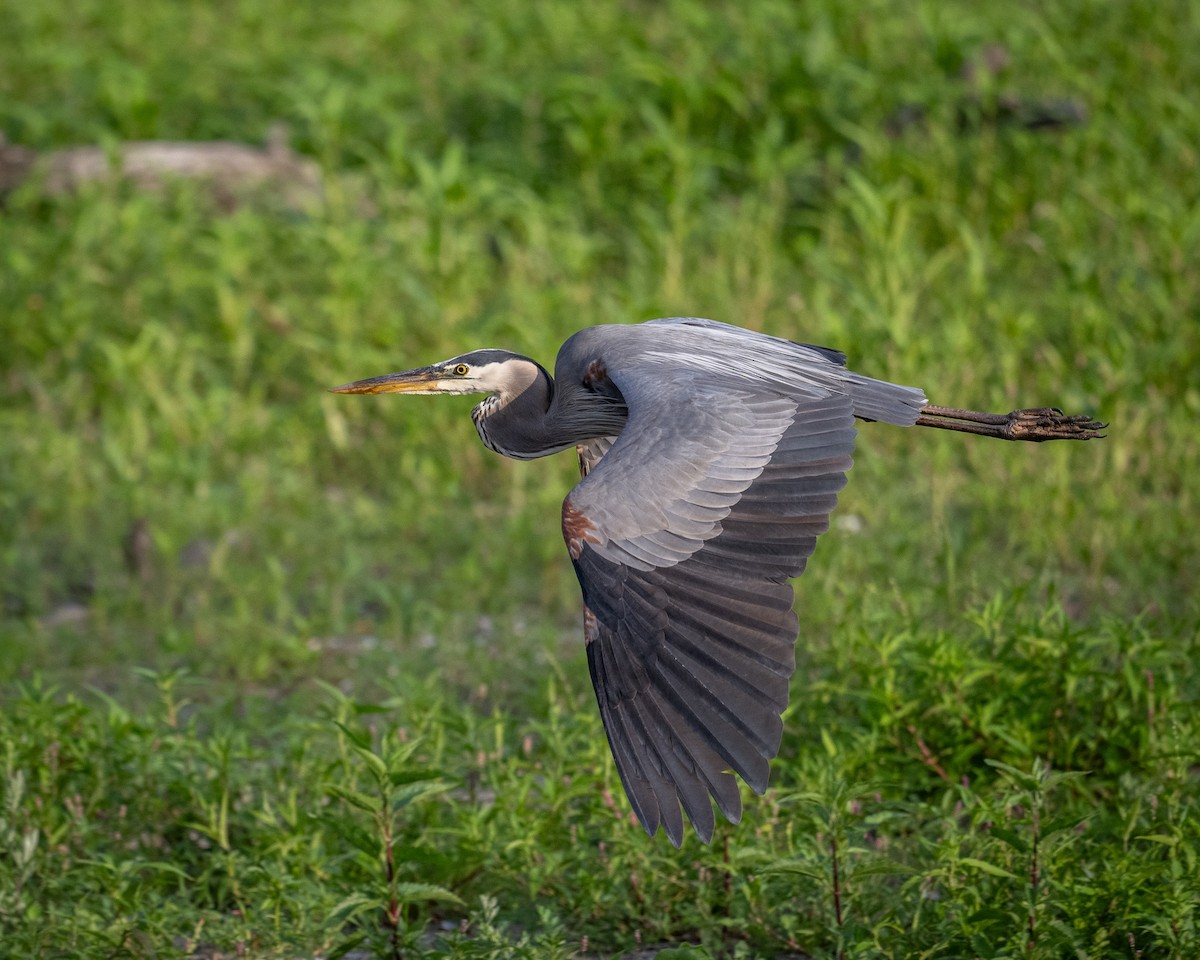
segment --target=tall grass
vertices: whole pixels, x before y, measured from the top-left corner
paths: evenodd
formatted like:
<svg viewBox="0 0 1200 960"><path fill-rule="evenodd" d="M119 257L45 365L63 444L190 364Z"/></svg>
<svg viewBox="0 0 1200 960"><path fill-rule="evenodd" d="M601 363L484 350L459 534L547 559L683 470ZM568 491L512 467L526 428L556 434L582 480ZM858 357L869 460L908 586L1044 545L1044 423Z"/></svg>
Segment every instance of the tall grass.
<svg viewBox="0 0 1200 960"><path fill-rule="evenodd" d="M1200 107L1200 21L1191 3L1039 5L760 3L296 4L248 0L214 6L81 0L65 5L0 3L0 130L37 149L144 138L257 140L279 119L324 172L321 201L300 210L261 195L228 211L196 183L145 193L115 182L52 198L35 181L4 197L0 230L0 947L14 956L290 955L359 950L386 956L614 955L666 942L693 956L1193 956L1197 950L1197 756L1200 415ZM551 361L558 344L581 325L699 314L845 349L861 372L923 386L933 401L995 410L1053 403L1112 422L1104 442L1025 448L863 424L851 485L797 592L802 631L784 746L765 799L746 797L746 821L677 852L631 825L588 688L579 639L577 587L559 540L558 505L574 478L570 458L514 465L478 445L461 401L353 401L323 393L328 385L495 345ZM1030 130L1028 115L1068 103L1077 123ZM982 65L998 44L1009 61L994 74Z"/></svg>

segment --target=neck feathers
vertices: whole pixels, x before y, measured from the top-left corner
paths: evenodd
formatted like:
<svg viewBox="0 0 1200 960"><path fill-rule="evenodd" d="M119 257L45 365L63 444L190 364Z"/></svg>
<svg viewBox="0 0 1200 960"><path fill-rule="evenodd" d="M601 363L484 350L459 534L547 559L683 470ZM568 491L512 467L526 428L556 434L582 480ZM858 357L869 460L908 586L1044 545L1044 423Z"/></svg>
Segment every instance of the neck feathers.
<svg viewBox="0 0 1200 960"><path fill-rule="evenodd" d="M510 375L497 391L487 397L472 410L472 419L482 442L490 449L507 457L519 459L533 459L556 452L571 444L555 443L547 431L547 414L553 394L553 380L543 367L530 360L510 364Z"/></svg>

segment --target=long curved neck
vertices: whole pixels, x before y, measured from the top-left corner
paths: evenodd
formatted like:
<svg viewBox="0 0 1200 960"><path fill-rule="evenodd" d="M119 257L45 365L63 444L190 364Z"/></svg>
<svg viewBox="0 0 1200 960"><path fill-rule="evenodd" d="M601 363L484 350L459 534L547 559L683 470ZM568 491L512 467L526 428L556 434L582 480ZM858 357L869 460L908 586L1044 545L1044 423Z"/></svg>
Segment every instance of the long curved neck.
<svg viewBox="0 0 1200 960"><path fill-rule="evenodd" d="M536 373L523 389L508 396L505 392L491 394L472 411L472 417L481 440L489 449L513 459L533 459L552 454L573 446L576 442L575 438L555 434L548 414L554 392L553 380L544 369L530 362Z"/></svg>

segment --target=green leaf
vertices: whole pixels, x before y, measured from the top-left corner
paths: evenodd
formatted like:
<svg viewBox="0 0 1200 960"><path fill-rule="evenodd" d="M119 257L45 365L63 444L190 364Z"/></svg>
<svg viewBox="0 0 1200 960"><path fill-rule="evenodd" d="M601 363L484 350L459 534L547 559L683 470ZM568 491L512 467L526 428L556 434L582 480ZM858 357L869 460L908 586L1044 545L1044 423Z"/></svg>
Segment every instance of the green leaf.
<svg viewBox="0 0 1200 960"><path fill-rule="evenodd" d="M382 782L387 776L388 772L386 763L380 756L368 748L357 745L353 745L353 750L368 766L376 779Z"/></svg>
<svg viewBox="0 0 1200 960"><path fill-rule="evenodd" d="M1161 834L1149 834L1135 837L1138 840L1144 840L1169 846L1174 846L1178 844L1180 838Z"/></svg>
<svg viewBox="0 0 1200 960"><path fill-rule="evenodd" d="M352 936L344 940L332 949L326 956L328 960L340 960L365 941L368 938L366 934L360 933Z"/></svg>
<svg viewBox="0 0 1200 960"><path fill-rule="evenodd" d="M360 914L369 910L384 908L384 902L377 898L358 893L354 894L340 902L331 912L329 916L330 922L334 924L344 924Z"/></svg>
<svg viewBox="0 0 1200 960"><path fill-rule="evenodd" d="M338 837L346 841L352 846L373 859L379 856L381 849L381 841L374 835L363 829L345 817L341 817L339 822L334 827Z"/></svg>
<svg viewBox="0 0 1200 960"><path fill-rule="evenodd" d="M410 882L396 884L394 890L396 898L401 902L409 903L433 900L462 904L463 902L457 895L442 887L430 884Z"/></svg>
<svg viewBox="0 0 1200 960"><path fill-rule="evenodd" d="M995 949L991 941L982 934L978 934L971 935L971 947L974 954L982 960L988 960L995 956Z"/></svg>
<svg viewBox="0 0 1200 960"><path fill-rule="evenodd" d="M1016 880L1020 879L1017 876L1006 870L989 862L973 858L962 858L957 862L961 865L973 867L991 875Z"/></svg>
<svg viewBox="0 0 1200 960"><path fill-rule="evenodd" d="M351 707L355 715L359 716L367 714L378 714L387 712L388 708L381 704L361 702L355 701Z"/></svg>
<svg viewBox="0 0 1200 960"><path fill-rule="evenodd" d="M413 783L397 791L392 800L392 810L398 810L421 797L447 791L453 786L449 783L437 781Z"/></svg>
<svg viewBox="0 0 1200 960"><path fill-rule="evenodd" d="M382 800L352 789L346 788L336 784L332 784L327 787L329 793L358 808L374 814L380 812L382 805Z"/></svg>
<svg viewBox="0 0 1200 960"><path fill-rule="evenodd" d="M985 759L985 763L1001 772L1023 789L1031 791L1039 790L1040 784L1036 776L1012 766L993 759Z"/></svg>
<svg viewBox="0 0 1200 960"><path fill-rule="evenodd" d="M1024 839L1014 831L1010 829L993 824L989 831L991 835L1000 840L1015 850L1023 854L1028 853L1028 845Z"/></svg>
<svg viewBox="0 0 1200 960"><path fill-rule="evenodd" d="M335 724L355 747L366 749L370 747L370 740L368 735L363 731L354 728L340 721L334 720Z"/></svg>
<svg viewBox="0 0 1200 960"><path fill-rule="evenodd" d="M393 762L393 768L389 774L389 781L394 786L400 786L406 784L441 779L445 776L441 770L429 768L422 768L402 770L396 770Z"/></svg>
<svg viewBox="0 0 1200 960"><path fill-rule="evenodd" d="M783 874L788 875L800 875L819 880L825 880L825 873L793 861L779 861L765 867L758 872L763 875Z"/></svg>
<svg viewBox="0 0 1200 960"><path fill-rule="evenodd" d="M910 875L917 872L914 868L908 865L885 859L876 859L860 863L849 869L848 875L854 878L860 878L881 875Z"/></svg>
<svg viewBox="0 0 1200 960"><path fill-rule="evenodd" d="M417 738L404 743L393 746L388 752L387 764L389 771L393 773L401 770L405 764L421 744L421 740Z"/></svg>

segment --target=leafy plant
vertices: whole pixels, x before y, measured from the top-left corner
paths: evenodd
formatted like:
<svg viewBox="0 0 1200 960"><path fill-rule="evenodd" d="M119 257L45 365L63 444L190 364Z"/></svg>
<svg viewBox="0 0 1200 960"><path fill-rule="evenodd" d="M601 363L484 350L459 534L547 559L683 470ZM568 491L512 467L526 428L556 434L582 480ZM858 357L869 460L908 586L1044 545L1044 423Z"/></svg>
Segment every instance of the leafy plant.
<svg viewBox="0 0 1200 960"><path fill-rule="evenodd" d="M382 747L374 749L366 732L339 721L337 725L343 736L340 767L351 785L330 783L329 794L368 817L368 830L341 816L329 818L338 838L355 846L364 870L374 866L378 872L375 893L355 892L336 906L329 920L338 928L371 913L378 924L343 940L330 956L341 957L364 942L371 943L376 952L400 960L407 944L421 928L413 925L409 910L414 905L438 901L459 904L463 901L451 891L434 883L403 879L428 858L428 849L407 820L410 806L450 789L451 784L438 778L437 773L411 763L422 743L418 739L396 743L395 730L384 736ZM350 705L343 699L340 706L344 712Z"/></svg>
<svg viewBox="0 0 1200 960"><path fill-rule="evenodd" d="M0 1L0 127L9 143L43 152L89 143L111 153L128 139L261 141L272 122L289 124L291 147L321 167L320 201L292 208L281 193L228 204L204 184L100 182L60 195L34 177L3 193L0 256L0 954L27 957L374 956L620 956L653 951L720 957L1194 957L1198 949L1200 562L1200 392L1197 152L1200 26L1185 2L1017 6L760 2L328 4ZM324 387L494 344L549 362L579 326L696 313L846 350L855 370L925 387L932 402L998 409L1052 402L1112 422L1103 443L1026 449L863 424L852 479L798 589L797 673L770 788L706 846L645 838L625 802L594 707L580 637L578 588L558 535L558 509L578 470L570 457L508 464L476 443L464 401L349 403Z"/></svg>

